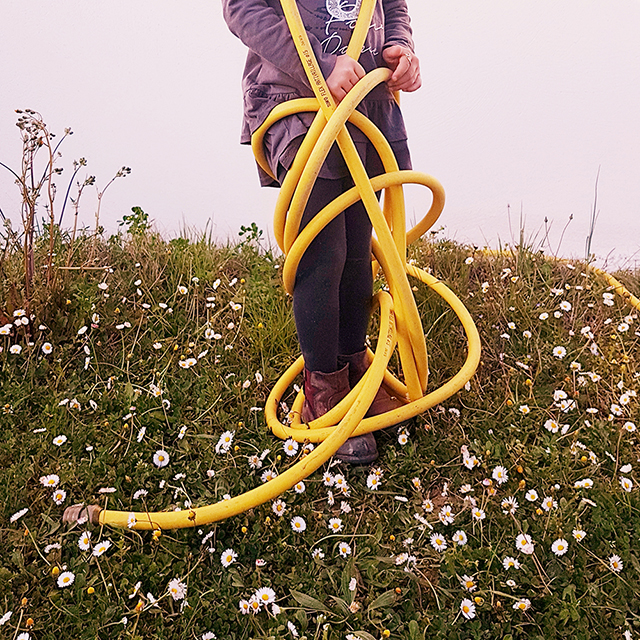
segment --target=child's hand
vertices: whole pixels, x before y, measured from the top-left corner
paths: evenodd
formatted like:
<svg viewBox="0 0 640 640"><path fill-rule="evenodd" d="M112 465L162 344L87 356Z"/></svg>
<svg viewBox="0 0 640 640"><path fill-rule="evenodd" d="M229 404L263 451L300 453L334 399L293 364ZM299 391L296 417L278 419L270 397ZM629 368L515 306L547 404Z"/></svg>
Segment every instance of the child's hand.
<svg viewBox="0 0 640 640"><path fill-rule="evenodd" d="M359 80L366 75L362 66L348 55L339 55L337 59L335 66L332 72L326 80L328 87L335 100L339 103Z"/></svg>
<svg viewBox="0 0 640 640"><path fill-rule="evenodd" d="M401 91L411 92L420 88L422 84L420 73L419 58L407 48L399 45L393 45L383 50L383 58L388 67L394 72L387 82L388 87L392 91Z"/></svg>

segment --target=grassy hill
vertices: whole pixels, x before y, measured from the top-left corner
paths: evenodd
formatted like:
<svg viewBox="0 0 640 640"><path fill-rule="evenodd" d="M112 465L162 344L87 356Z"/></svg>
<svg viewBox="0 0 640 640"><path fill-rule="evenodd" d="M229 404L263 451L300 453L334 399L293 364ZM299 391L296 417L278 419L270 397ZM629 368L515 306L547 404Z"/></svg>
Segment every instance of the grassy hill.
<svg viewBox="0 0 640 640"><path fill-rule="evenodd" d="M61 238L55 248L59 265L85 268L46 270L48 239L37 247L32 301L26 310L20 254L7 245L0 264L0 607L0 638L39 638L286 638L519 639L636 637L640 632L640 547L638 407L640 325L636 314L583 264L558 262L521 247L494 257L446 240L424 241L411 248L411 259L444 280L463 299L477 323L484 347L480 369L464 391L404 426L377 433L381 456L373 466L360 468L331 463L279 500L213 526L159 533L61 524L63 508L82 501L127 511L181 509L208 504L252 489L304 456L304 444L291 456L266 428L263 407L271 386L298 354L290 303L280 284L281 259L248 239L235 246L216 246L206 239L166 241L143 228L139 233L97 241L89 237ZM457 372L467 354L464 333L452 310L418 282L414 291L425 329L433 389ZM634 293L640 291L636 273L617 274ZM263 603L252 612L251 597L262 588ZM370 490L367 479L374 471L381 482ZM375 317L371 329L372 346L376 341ZM283 400L290 406L296 391Z"/></svg>

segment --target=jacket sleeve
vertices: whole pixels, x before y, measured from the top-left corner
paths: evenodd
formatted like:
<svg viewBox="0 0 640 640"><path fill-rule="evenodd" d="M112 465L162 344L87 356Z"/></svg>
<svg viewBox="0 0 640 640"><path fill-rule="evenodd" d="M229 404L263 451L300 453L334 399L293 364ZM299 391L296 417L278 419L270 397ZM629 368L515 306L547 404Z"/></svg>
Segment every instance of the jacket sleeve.
<svg viewBox="0 0 640 640"><path fill-rule="evenodd" d="M389 46L398 44L407 47L414 52L414 43L412 37L412 33L406 0L383 0L383 5L385 20L385 39L384 48Z"/></svg>
<svg viewBox="0 0 640 640"><path fill-rule="evenodd" d="M281 11L274 8L265 0L222 0L224 18L231 32L241 40L249 49L287 75L306 86L311 87L301 63L284 16ZM331 73L335 64L336 56L323 53L320 42L310 33L309 38L320 67L325 78Z"/></svg>

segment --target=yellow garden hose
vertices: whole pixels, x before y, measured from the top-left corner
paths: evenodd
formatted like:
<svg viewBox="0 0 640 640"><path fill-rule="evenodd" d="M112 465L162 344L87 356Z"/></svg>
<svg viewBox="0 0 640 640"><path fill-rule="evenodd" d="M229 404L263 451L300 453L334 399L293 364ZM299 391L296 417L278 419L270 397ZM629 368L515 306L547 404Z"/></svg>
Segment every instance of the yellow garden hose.
<svg viewBox="0 0 640 640"><path fill-rule="evenodd" d="M381 268L390 289L373 297L380 314L380 333L369 369L354 389L331 411L308 424L301 423L300 415L304 397L301 391L294 402L289 424L282 423L276 414L281 398L304 368L302 356L277 381L267 400L265 414L268 426L277 437L319 444L314 450L284 472L268 482L239 496L208 506L173 512L123 512L89 507L88 513L95 524L153 530L193 527L220 521L274 499L317 470L352 436L364 434L405 421L444 401L461 389L477 370L481 351L479 334L468 311L455 294L436 278L406 261L406 247L425 233L437 220L444 206L444 190L434 177L415 171L400 171L390 145L376 126L355 108L376 85L388 80L392 71L383 68L372 71L357 83L340 104L336 105L319 67L294 0L281 0L286 20L315 97L293 100L276 107L251 139L256 161L266 173L273 176L263 151L263 139L268 128L283 117L302 112L316 112L315 117L281 188L274 217L275 237L286 258L283 271L284 286L289 293L293 292L296 271L302 255L319 232L333 219L358 200L362 200L375 231L373 243L374 273ZM444 299L457 315L466 333L468 344L467 358L459 372L440 388L427 393L428 366L424 333L407 275L421 281ZM300 232L300 223L309 195L333 142L338 144L356 185L328 205ZM421 184L432 192L433 201L428 213L415 227L406 232L403 184ZM371 179L367 174L346 126L348 121L366 135L381 158L386 173ZM376 0L364 0L347 52L354 59L358 58L368 31ZM401 407L381 415L363 418L382 383L405 403ZM599 269L593 268L636 309L640 309L640 301L612 276ZM405 382L400 381L386 369L396 345ZM376 196L379 191L384 191L382 210Z"/></svg>
<svg viewBox="0 0 640 640"><path fill-rule="evenodd" d="M269 127L282 118L299 112L315 112L316 116L283 183L276 206L274 225L277 242L286 256L283 272L284 286L292 294L298 264L307 247L326 224L360 199L366 208L375 232L373 244L374 271L381 267L390 292L379 292L374 299L380 311L380 335L367 373L345 399L325 415L307 425L300 422L300 412L304 399L302 392L296 397L288 426L278 419L277 409L283 395L303 369L302 356L286 371L271 391L265 407L267 424L276 436L320 444L311 453L274 479L240 496L211 505L175 512L124 512L108 510L92 512L93 520L102 524L139 529L172 529L197 526L222 520L274 499L322 466L350 437L371 432L409 419L444 401L463 387L476 371L480 356L480 338L471 316L458 298L438 279L406 262L406 246L426 232L438 218L444 206L444 192L437 180L421 172L400 170L390 145L376 126L355 108L374 87L390 78L391 70L384 68L376 69L361 79L337 106L321 72L294 0L281 0L286 20L316 98L296 99L277 106L251 139L257 162L268 174L272 175L263 150L263 137ZM424 332L407 275L426 284L452 307L464 327L469 345L466 361L458 373L441 387L427 394L428 366ZM300 221L315 181L333 142L338 144L356 185L328 205L300 232ZM402 184L422 184L432 192L433 202L425 218L407 233ZM347 120L362 131L373 144L383 163L385 173L372 179L368 176L345 124ZM363 0L347 54L357 60L367 35L376 0ZM399 408L381 415L363 418L382 383L406 403ZM405 383L392 375L386 368L397 345ZM383 209L375 194L384 190Z"/></svg>

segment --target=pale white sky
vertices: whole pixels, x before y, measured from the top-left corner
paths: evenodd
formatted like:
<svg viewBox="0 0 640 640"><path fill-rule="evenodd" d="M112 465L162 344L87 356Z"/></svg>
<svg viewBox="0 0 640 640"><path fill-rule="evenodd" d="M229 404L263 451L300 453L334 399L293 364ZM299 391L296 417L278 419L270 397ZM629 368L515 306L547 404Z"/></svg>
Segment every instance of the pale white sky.
<svg viewBox="0 0 640 640"><path fill-rule="evenodd" d="M554 251L570 215L574 215L559 252L582 257L599 166L598 221L593 246L598 255L633 256L640 247L640 0L408 0L425 83L420 92L402 97L415 168L438 177L447 191L447 203L441 221L450 237L479 244L511 240L506 207L512 208L511 225L516 238L522 209L530 236L541 231L546 216L552 224L551 243ZM242 44L226 31L218 0L181 2L164 0L57 0L2 0L0 11L0 160L17 168L20 161L20 140L13 109L29 107L41 111L52 130L60 134L69 125L76 133L62 146L68 175L74 158L86 157L99 185L104 185L122 164L132 167L132 175L113 184L104 199L101 222L111 232L132 206L142 206L168 236L187 226L202 231L210 219L217 238L236 237L240 225L255 222L270 233L275 190L260 189L250 150L238 144L241 112L240 81L245 53ZM0 208L17 219L18 195L9 175L0 168ZM429 199L416 186L408 189L409 217L419 218ZM94 203L86 197L83 218L92 225Z"/></svg>

